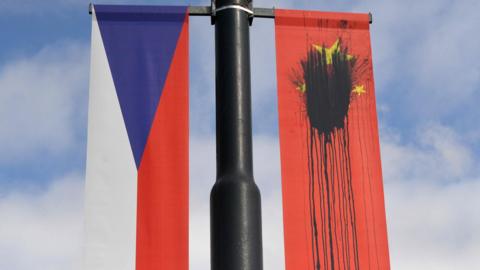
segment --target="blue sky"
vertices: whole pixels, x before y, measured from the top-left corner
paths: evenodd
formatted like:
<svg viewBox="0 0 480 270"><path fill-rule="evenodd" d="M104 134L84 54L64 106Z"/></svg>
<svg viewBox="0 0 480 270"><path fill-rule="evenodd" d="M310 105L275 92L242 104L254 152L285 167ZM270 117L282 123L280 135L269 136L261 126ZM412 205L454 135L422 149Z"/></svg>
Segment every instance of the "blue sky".
<svg viewBox="0 0 480 270"><path fill-rule="evenodd" d="M255 6L319 10L372 12L375 19L371 29L380 132L392 269L477 269L480 265L480 204L480 132L478 104L480 100L480 39L478 35L480 2L473 0L450 1L442 0L324 1L289 0L255 1ZM0 165L0 269L80 269L83 231L83 192L86 140L86 127L89 69L90 17L87 12L88 1L66 0L3 0L0 7ZM251 29L251 39L255 177L262 191L264 228L265 269L283 269L283 249L275 72L273 20L256 19ZM215 177L213 29L208 18L191 18L190 34L191 134L191 249L191 269L208 269L208 194ZM208 5L207 1L115 1L120 3Z"/></svg>

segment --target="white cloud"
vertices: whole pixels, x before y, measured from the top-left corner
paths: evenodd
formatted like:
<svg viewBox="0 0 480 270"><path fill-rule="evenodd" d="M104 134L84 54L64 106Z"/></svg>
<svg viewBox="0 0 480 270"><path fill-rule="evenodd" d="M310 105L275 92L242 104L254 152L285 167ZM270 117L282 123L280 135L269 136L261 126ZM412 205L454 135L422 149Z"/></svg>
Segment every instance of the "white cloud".
<svg viewBox="0 0 480 270"><path fill-rule="evenodd" d="M480 179L472 181L463 181L442 186L434 182L423 183L418 181L406 182L408 181L386 182L386 192L390 250L392 269L406 269L410 270L433 269L477 269L480 263L477 255L480 251L480 215L478 194L480 190Z"/></svg>
<svg viewBox="0 0 480 270"><path fill-rule="evenodd" d="M28 191L17 190L8 192L5 196L0 197L0 269L19 270L44 269L52 270L79 269L82 255L83 217L83 179L79 176L74 174L52 181L46 190Z"/></svg>
<svg viewBox="0 0 480 270"><path fill-rule="evenodd" d="M411 181L409 182L434 180L441 184L462 181L478 173L472 169L475 162L475 155L470 151L468 142L463 139L460 135L450 128L437 124L430 124L418 129L417 134L414 138L401 138L399 134L394 132L394 130L382 129L382 160L385 165L384 173L385 179L390 179L396 181Z"/></svg>
<svg viewBox="0 0 480 270"><path fill-rule="evenodd" d="M432 124L421 131L415 141L420 147L401 144L403 138L386 135L382 141L382 149L392 269L475 269L479 264L476 254L480 251L480 215L478 194L480 190L480 178L478 172L457 169L446 166L451 160L462 160L474 164L478 163L474 156L465 154L465 144L459 135L447 127ZM82 226L83 182L75 175L56 181L44 192L11 192L0 199L0 255L0 268L17 270L34 269L36 265L42 265L44 269L77 269L82 251ZM255 176L262 193L264 260L265 269L284 269L282 210L278 143L277 138L257 136L254 140L255 150ZM215 178L215 145L212 137L192 137L191 144L190 172L191 176L190 221L190 270L208 269L210 257L209 244L209 194ZM429 132L440 134L446 134L447 144L438 143ZM450 182L441 181L452 178Z"/></svg>
<svg viewBox="0 0 480 270"><path fill-rule="evenodd" d="M215 143L212 137L198 138L190 138L190 222L189 226L190 232L190 241L189 245L190 251L190 270L199 270L208 269L210 261L210 237L209 206L210 191L215 181L216 174L215 159Z"/></svg>
<svg viewBox="0 0 480 270"><path fill-rule="evenodd" d="M86 46L70 42L51 45L41 50L34 56L20 59L4 64L0 69L0 162L21 162L39 154L62 153L72 147L75 142L75 128L82 117L81 113L86 111L78 106L87 104L79 101L86 101L88 78L88 50Z"/></svg>
<svg viewBox="0 0 480 270"><path fill-rule="evenodd" d="M385 187L392 269L476 269L480 264L477 255L480 250L480 209L476 206L480 205L480 199L476 194L480 193L480 172L470 167L480 161L468 151L468 144L453 130L447 127L433 124L420 129L418 137L405 144L402 138L385 133L381 145Z"/></svg>
<svg viewBox="0 0 480 270"><path fill-rule="evenodd" d="M421 131L421 142L425 145L429 145L435 149L436 155L440 160L442 168L450 175L455 178L463 178L468 175L471 171L473 163L473 154L469 148L469 146L466 141L453 130L447 127L436 125L429 125Z"/></svg>
<svg viewBox="0 0 480 270"><path fill-rule="evenodd" d="M417 1L411 0L404 1L388 0L373 4L369 2L359 2L354 9L359 10L372 10L375 21L371 27L373 46L373 56L377 88L382 95L394 95L401 98L402 104L410 104L409 112L419 116L418 121L429 119L441 119L442 117L459 113L453 109L466 108L465 104L471 104L478 94L478 86L480 82L480 63L475 60L479 57L480 38L476 35L471 35L477 31L476 26L480 24L480 18L476 12L480 7L480 2L473 0L457 1L453 2L444 0Z"/></svg>

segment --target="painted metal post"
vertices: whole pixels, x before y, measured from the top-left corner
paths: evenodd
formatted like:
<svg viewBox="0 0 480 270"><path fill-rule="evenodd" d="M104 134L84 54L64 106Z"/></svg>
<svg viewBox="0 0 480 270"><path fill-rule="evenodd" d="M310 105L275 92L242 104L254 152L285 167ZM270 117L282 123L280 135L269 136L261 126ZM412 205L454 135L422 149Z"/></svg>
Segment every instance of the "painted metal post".
<svg viewBox="0 0 480 270"><path fill-rule="evenodd" d="M261 214L261 202L259 190L253 179L252 149L250 61L249 42L249 22L253 17L251 0L216 0L214 13L215 27L216 74L216 129L217 151L217 178L212 190L210 199L211 209L211 270L263 270L262 247Z"/></svg>

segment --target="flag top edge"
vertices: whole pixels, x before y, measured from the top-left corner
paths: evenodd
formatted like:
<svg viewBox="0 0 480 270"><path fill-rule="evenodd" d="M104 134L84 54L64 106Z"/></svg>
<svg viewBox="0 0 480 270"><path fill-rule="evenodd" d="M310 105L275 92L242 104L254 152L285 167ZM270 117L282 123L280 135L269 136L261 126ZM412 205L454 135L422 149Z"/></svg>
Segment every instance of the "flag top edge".
<svg viewBox="0 0 480 270"><path fill-rule="evenodd" d="M370 17L369 13L332 12L318 11L299 10L279 9L275 9L275 26L296 26L330 28L366 29L369 29L370 21Z"/></svg>
<svg viewBox="0 0 480 270"><path fill-rule="evenodd" d="M141 13L145 14L154 13L152 14L159 13L178 13L182 14L187 12L189 6L165 5L119 5L97 4L93 4L94 8L97 13Z"/></svg>

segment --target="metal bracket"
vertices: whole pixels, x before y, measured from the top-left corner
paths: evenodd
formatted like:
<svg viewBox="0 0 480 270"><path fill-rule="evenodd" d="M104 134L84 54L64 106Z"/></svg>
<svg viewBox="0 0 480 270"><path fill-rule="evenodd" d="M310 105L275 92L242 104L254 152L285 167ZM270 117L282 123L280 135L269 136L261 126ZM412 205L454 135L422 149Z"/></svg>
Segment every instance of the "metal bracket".
<svg viewBox="0 0 480 270"><path fill-rule="evenodd" d="M275 18L275 7L271 7L273 8L255 8L253 9L254 13L254 17L261 18Z"/></svg>
<svg viewBox="0 0 480 270"><path fill-rule="evenodd" d="M211 25L214 25L215 24L216 8L215 0L211 0L211 14L210 12L211 20Z"/></svg>
<svg viewBox="0 0 480 270"><path fill-rule="evenodd" d="M192 16L211 16L212 10L211 12L211 7L207 6L189 6L188 9L189 15Z"/></svg>
<svg viewBox="0 0 480 270"><path fill-rule="evenodd" d="M223 6L219 8L216 7L215 0L211 0L210 14L211 18L211 24L214 25L215 21L216 13L223 10L233 8L240 9L244 11L249 14L249 24L251 25L253 22L253 18L256 17L264 17L255 15L257 8L253 8L252 2L250 0L248 7L246 7L239 5L235 5Z"/></svg>
<svg viewBox="0 0 480 270"><path fill-rule="evenodd" d="M253 1L249 1L248 8L248 10L251 12L247 14L249 14L249 25L251 26L253 22L254 14Z"/></svg>

